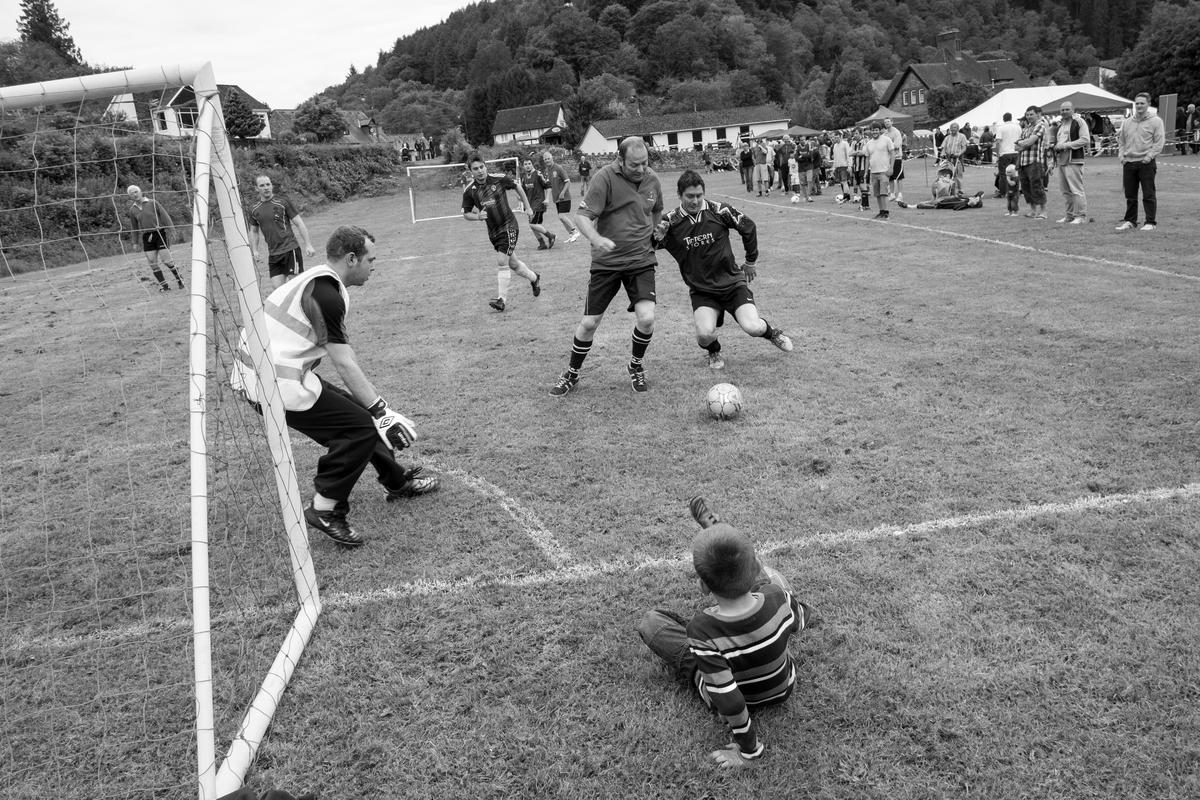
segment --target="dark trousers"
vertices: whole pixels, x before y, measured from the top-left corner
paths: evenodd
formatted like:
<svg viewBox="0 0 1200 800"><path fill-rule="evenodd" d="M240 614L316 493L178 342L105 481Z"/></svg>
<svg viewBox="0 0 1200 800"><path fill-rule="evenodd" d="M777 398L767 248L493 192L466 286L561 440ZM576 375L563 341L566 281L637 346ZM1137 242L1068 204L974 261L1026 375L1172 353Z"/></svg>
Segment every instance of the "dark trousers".
<svg viewBox="0 0 1200 800"><path fill-rule="evenodd" d="M396 462L391 451L378 435L374 420L369 412L346 392L322 379L323 391L314 405L306 411L286 411L288 426L329 449L318 461L314 485L316 491L327 498L338 501L347 501L352 490L369 462L378 474L380 483L387 489L400 489L409 478L409 471Z"/></svg>
<svg viewBox="0 0 1200 800"><path fill-rule="evenodd" d="M999 155L997 163L997 174L995 182L996 192L999 194L1005 194L1007 184L1005 175L1008 164L1017 164L1018 160L1018 154L1014 153Z"/></svg>
<svg viewBox="0 0 1200 800"><path fill-rule="evenodd" d="M740 169L742 177L746 185L747 191L753 191L754 188L753 183L753 166L741 166Z"/></svg>
<svg viewBox="0 0 1200 800"><path fill-rule="evenodd" d="M1138 192L1140 187L1144 212L1144 222L1148 224L1156 224L1156 212L1157 208L1155 184L1155 178L1157 169L1155 159L1148 162L1124 162L1123 167L1123 185L1126 202L1126 209L1124 220L1137 225L1138 215Z"/></svg>

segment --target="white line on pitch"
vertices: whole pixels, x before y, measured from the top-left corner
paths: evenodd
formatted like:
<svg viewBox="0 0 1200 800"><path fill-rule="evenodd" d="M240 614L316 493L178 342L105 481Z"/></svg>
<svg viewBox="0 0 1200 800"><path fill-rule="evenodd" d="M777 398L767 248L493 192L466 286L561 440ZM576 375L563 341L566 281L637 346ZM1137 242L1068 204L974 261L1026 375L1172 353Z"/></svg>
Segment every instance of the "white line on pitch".
<svg viewBox="0 0 1200 800"><path fill-rule="evenodd" d="M1196 282L1200 282L1200 275L1191 275L1130 263L1069 252L1063 252L1011 242L909 223L889 219L881 224L894 228L898 227L925 232L938 234L970 241L995 245L1058 258L1068 258L1095 264L1139 271ZM826 216L863 221L872 221L861 216L813 208L802 207L792 210ZM789 207L745 198L744 202L771 208L787 208ZM733 195L724 194L725 197L736 200Z"/></svg>
<svg viewBox="0 0 1200 800"><path fill-rule="evenodd" d="M885 525L867 529L849 529L789 540L767 540L760 543L759 552L767 554L789 548L797 549L858 543L954 530L993 523L1026 520L1046 515L1066 514L1118 508L1134 504L1200 498L1200 482L1175 488L1164 488L1095 497L1090 496L1064 502L1028 505L1015 508L956 516L903 525ZM606 575L631 573L670 567L685 567L691 559L687 552L671 556L632 558L586 564L572 564L533 574L508 576L480 575L434 580L422 579L366 591L323 593L322 602L326 608L353 608L367 603L433 595L451 595L481 587L498 586L520 588L588 581ZM13 637L0 651L4 653L14 653L33 648L71 648L89 641L108 643L170 632L181 636L191 628L191 620L184 618L160 618L121 627L62 637ZM222 622L253 616L255 608L242 608L236 613L229 612L214 616L212 628L218 631ZM266 614L278 614L279 606L261 607ZM285 604L291 613L293 604Z"/></svg>
<svg viewBox="0 0 1200 800"><path fill-rule="evenodd" d="M524 533L542 552L555 568L561 568L573 561L573 557L542 524L535 514L523 506L497 486L486 480L461 470L448 467L442 464L436 463L431 459L424 459L443 474L450 475L460 480L476 492L497 502L500 506L521 528Z"/></svg>

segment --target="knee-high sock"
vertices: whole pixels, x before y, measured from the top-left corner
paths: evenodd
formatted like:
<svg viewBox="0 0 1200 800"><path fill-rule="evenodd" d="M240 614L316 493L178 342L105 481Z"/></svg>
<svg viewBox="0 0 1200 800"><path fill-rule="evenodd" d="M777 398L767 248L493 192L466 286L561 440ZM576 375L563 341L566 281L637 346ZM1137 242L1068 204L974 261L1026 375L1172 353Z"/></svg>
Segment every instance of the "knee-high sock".
<svg viewBox="0 0 1200 800"><path fill-rule="evenodd" d="M498 290L497 298L506 299L506 297L511 278L511 270L506 267L498 270L497 276Z"/></svg>
<svg viewBox="0 0 1200 800"><path fill-rule="evenodd" d="M573 341L571 355L568 369L572 372L577 373L580 369L592 346L592 341L583 341L575 337Z"/></svg>
<svg viewBox="0 0 1200 800"><path fill-rule="evenodd" d="M642 333L636 326L632 335L631 358L631 363L635 365L641 365L647 349L652 337L653 333Z"/></svg>

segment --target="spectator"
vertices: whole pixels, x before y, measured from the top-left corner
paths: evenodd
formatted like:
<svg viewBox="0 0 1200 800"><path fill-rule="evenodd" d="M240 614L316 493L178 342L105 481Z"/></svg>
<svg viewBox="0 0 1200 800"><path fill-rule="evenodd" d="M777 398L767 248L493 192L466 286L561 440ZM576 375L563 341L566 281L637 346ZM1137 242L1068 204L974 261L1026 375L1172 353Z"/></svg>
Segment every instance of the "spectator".
<svg viewBox="0 0 1200 800"><path fill-rule="evenodd" d="M1061 223L1080 224L1087 222L1087 202L1083 184L1083 167L1090 135L1086 120L1073 112L1073 103L1063 102L1060 106L1060 120L1054 125L1054 150L1059 173L1060 186L1065 199L1066 215L1057 221Z"/></svg>
<svg viewBox="0 0 1200 800"><path fill-rule="evenodd" d="M1150 95L1144 91L1136 95L1134 103L1135 113L1124 120L1118 135L1118 158L1123 167L1123 185L1126 202L1126 211L1123 222L1115 228L1119 231L1127 231L1137 226L1138 210L1138 192L1140 187L1145 217L1140 231L1156 231L1156 216L1157 208L1155 183L1157 166L1156 160L1165 145L1164 122L1149 109Z"/></svg>
<svg viewBox="0 0 1200 800"><path fill-rule="evenodd" d="M1018 165L1022 192L1031 210L1025 216L1035 219L1046 219L1045 208L1044 159L1045 141L1046 137L1044 120L1039 107L1030 105L1026 111L1020 137L1017 142L1018 156Z"/></svg>

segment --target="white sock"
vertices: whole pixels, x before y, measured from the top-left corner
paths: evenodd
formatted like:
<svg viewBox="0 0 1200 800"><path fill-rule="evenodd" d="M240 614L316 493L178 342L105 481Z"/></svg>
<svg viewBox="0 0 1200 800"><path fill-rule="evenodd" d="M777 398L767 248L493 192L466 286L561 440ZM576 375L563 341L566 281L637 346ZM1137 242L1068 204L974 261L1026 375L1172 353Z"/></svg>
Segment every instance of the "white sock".
<svg viewBox="0 0 1200 800"><path fill-rule="evenodd" d="M319 493L314 493L313 500L313 508L319 511L332 511L336 506L336 501L328 498Z"/></svg>
<svg viewBox="0 0 1200 800"><path fill-rule="evenodd" d="M501 299L506 299L507 293L511 278L511 270L506 267L499 270L497 274L498 292L497 297Z"/></svg>

